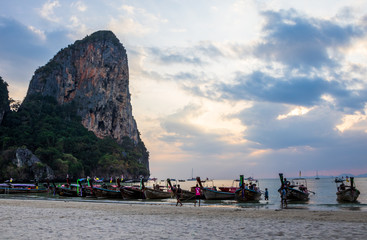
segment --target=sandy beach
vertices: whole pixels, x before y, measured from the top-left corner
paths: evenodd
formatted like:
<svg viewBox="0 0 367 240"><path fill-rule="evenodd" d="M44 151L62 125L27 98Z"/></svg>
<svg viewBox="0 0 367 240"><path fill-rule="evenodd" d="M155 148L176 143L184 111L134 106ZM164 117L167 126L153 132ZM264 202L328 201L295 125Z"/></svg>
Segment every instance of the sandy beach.
<svg viewBox="0 0 367 240"><path fill-rule="evenodd" d="M144 204L123 204L84 202L36 200L26 200L0 199L0 239L251 239L322 239L326 238L335 239L366 239L367 233L367 212L355 211L313 211L294 209L272 210L246 209L223 207L194 207L191 203L178 208L174 205Z"/></svg>

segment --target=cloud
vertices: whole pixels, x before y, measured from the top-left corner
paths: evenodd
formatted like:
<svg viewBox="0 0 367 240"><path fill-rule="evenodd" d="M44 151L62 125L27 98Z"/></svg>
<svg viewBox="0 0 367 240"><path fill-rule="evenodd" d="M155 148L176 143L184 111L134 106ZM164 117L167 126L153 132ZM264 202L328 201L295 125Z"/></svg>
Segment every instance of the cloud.
<svg viewBox="0 0 367 240"><path fill-rule="evenodd" d="M123 13L116 17L112 17L108 24L108 28L115 32L116 34L120 34L131 38L131 36L142 37L148 34L152 34L158 32L160 25L166 23L167 20L157 15L152 14L145 9L132 6L128 5L122 5L118 10Z"/></svg>
<svg viewBox="0 0 367 240"><path fill-rule="evenodd" d="M44 18L52 22L59 22L60 20L61 19L57 18L54 12L54 9L61 6L58 0L54 1L49 0L44 4L40 10L40 15Z"/></svg>
<svg viewBox="0 0 367 240"><path fill-rule="evenodd" d="M298 105L305 106L312 106L317 105L325 101L324 96L327 95L332 96L336 102L336 107L340 109L346 108L355 109L363 109L365 104L367 101L365 86L360 89L348 89L347 83L344 79L332 80L326 80L320 77L308 76L298 77L300 76L294 76L290 73L279 77L275 77L258 71L256 71L250 74L244 74L238 73L237 75L235 84L221 84L219 87L219 91L223 93L222 96L227 99L260 101L267 102Z"/></svg>
<svg viewBox="0 0 367 240"><path fill-rule="evenodd" d="M26 26L15 20L8 18L0 17L0 53L1 57L0 62L0 74L4 80L9 82L9 86L11 97L17 99L22 99L26 92L28 85L33 73L39 66L43 65L62 48L70 44L70 39L66 38L67 33L62 31L56 32L46 32L31 26ZM21 65L21 72L19 68Z"/></svg>
<svg viewBox="0 0 367 240"><path fill-rule="evenodd" d="M87 6L81 1L78 1L71 4L72 9L73 8L77 8L76 9L81 12L85 12L87 10Z"/></svg>
<svg viewBox="0 0 367 240"><path fill-rule="evenodd" d="M161 128L166 132L161 136L160 140L171 144L176 143L182 151L188 152L197 156L206 156L210 155L214 156L225 155L231 152L241 153L250 151L244 147L243 142L239 141L236 142L232 141L227 141L232 134L229 129L224 129L224 124L216 127L211 126L212 123L207 122L206 127L197 119L205 115L205 109L195 104L189 104L175 113L168 116L161 120Z"/></svg>
<svg viewBox="0 0 367 240"><path fill-rule="evenodd" d="M18 58L23 58L23 56L31 56L35 58L41 57L45 52L44 48L42 45L45 38L45 33L33 27L32 26L28 27L12 19L0 17L0 36L1 34L0 43L0 49L3 60L5 59Z"/></svg>
<svg viewBox="0 0 367 240"><path fill-rule="evenodd" d="M283 10L278 12L270 11L262 12L266 22L263 28L264 35L260 43L256 47L254 51L255 55L267 61L278 61L292 68L298 68L306 70L313 68L320 68L324 66L338 66L337 58L334 60L329 52L330 50L334 51L341 47L346 47L352 42L354 38L358 38L365 35L365 30L358 26L347 24L339 24L335 21L305 17L300 15L296 10Z"/></svg>
<svg viewBox="0 0 367 240"><path fill-rule="evenodd" d="M158 60L160 63L165 64L186 64L201 65L204 63L203 62L199 57L188 54L182 53L184 52L179 52L174 50L166 49L165 50L157 48L150 48L150 54L151 52L153 58Z"/></svg>
<svg viewBox="0 0 367 240"><path fill-rule="evenodd" d="M337 131L335 131L334 127L342 116L342 114L332 110L326 106L321 106L314 108L305 114L282 119L277 118L280 113L286 114L293 110L291 106L267 103L254 103L252 107L245 109L239 114L237 116L247 128L243 136L250 141L258 143L258 147L261 149L284 149L294 147L303 147L316 148L327 145L335 141L339 136Z"/></svg>
<svg viewBox="0 0 367 240"><path fill-rule="evenodd" d="M143 25L134 19L122 15L117 18L111 18L110 22L108 24L108 29L110 29L117 34L121 34L125 36L136 36L141 37L148 34L152 32L152 29L148 27Z"/></svg>
<svg viewBox="0 0 367 240"><path fill-rule="evenodd" d="M223 57L224 55L221 50L221 49L211 42L209 41L203 41L196 45L194 50L197 51L201 52L204 55L211 58L219 57Z"/></svg>

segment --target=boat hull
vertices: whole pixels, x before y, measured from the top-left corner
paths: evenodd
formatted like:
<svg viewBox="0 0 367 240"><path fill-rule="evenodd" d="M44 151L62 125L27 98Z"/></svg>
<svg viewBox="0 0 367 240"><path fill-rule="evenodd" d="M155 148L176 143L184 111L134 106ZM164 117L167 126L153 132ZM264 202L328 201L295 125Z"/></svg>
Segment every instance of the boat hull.
<svg viewBox="0 0 367 240"><path fill-rule="evenodd" d="M210 189L204 188L202 188L202 192L205 197L206 200L234 200L235 196L235 194L234 193L218 191Z"/></svg>
<svg viewBox="0 0 367 240"><path fill-rule="evenodd" d="M40 189L36 189L18 188L0 188L0 194L30 194L45 193L49 190L44 188Z"/></svg>
<svg viewBox="0 0 367 240"><path fill-rule="evenodd" d="M93 187L93 192L95 196L95 197L104 198L118 198L122 199L122 195L120 191L120 190L107 189L103 188L99 188Z"/></svg>
<svg viewBox="0 0 367 240"><path fill-rule="evenodd" d="M297 189L291 188L287 188L287 194L286 196L288 201L308 201L310 193L308 192L304 192Z"/></svg>
<svg viewBox="0 0 367 240"><path fill-rule="evenodd" d="M123 199L145 199L145 196L143 191L138 188L132 187L122 187L120 190L120 191L122 195Z"/></svg>
<svg viewBox="0 0 367 240"><path fill-rule="evenodd" d="M40 187L34 184L20 184L14 183L16 184L10 183L3 183L5 184L0 184L0 194L26 194L43 193L48 192L48 188Z"/></svg>
<svg viewBox="0 0 367 240"><path fill-rule="evenodd" d="M80 195L76 189L72 188L59 187L57 188L57 192L60 196L69 197L76 197L80 196Z"/></svg>
<svg viewBox="0 0 367 240"><path fill-rule="evenodd" d="M150 189L151 188L146 188L145 187L144 192L146 199L165 199L173 197L171 192L167 192L158 190Z"/></svg>
<svg viewBox="0 0 367 240"><path fill-rule="evenodd" d="M194 192L189 191L185 190L182 190L182 196L179 198L182 200L195 200L196 197Z"/></svg>
<svg viewBox="0 0 367 240"><path fill-rule="evenodd" d="M235 200L238 202L259 202L261 198L261 193L262 192L249 189L240 189L235 192Z"/></svg>
<svg viewBox="0 0 367 240"><path fill-rule="evenodd" d="M348 189L344 190L341 190L336 193L337 197L337 201L342 202L353 202L357 201L358 198L360 194L359 190L355 189Z"/></svg>

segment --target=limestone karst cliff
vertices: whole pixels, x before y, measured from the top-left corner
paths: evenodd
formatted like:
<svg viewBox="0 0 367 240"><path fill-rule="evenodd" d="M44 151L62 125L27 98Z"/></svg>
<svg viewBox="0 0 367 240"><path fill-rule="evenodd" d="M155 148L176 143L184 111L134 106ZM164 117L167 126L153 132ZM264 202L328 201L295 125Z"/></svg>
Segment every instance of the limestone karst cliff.
<svg viewBox="0 0 367 240"><path fill-rule="evenodd" d="M39 68L35 73L30 83L27 96L37 93L56 97L58 103L61 104L77 101L79 107L78 113L82 118L82 123L87 129L92 131L100 138L110 136L121 143L124 136L127 136L136 142L140 141L137 126L133 116L129 90L129 74L127 54L125 49L116 37L111 31L99 31L63 49L43 67Z"/></svg>
<svg viewBox="0 0 367 240"><path fill-rule="evenodd" d="M4 117L0 125L0 180L12 178L25 181L33 177L43 179L53 177L62 181L67 174L73 179L89 175L108 178L124 175L125 179L144 177L149 177L149 153L140 137L136 122L133 116L129 88L129 71L126 50L116 37L111 31L99 31L61 50L44 66L37 69L31 80L26 97L18 109L10 110L7 92L7 87L5 83L0 96L4 96L6 109L0 112L0 117ZM28 149L36 157L41 160L33 170L28 164L17 164L19 159L15 149Z"/></svg>

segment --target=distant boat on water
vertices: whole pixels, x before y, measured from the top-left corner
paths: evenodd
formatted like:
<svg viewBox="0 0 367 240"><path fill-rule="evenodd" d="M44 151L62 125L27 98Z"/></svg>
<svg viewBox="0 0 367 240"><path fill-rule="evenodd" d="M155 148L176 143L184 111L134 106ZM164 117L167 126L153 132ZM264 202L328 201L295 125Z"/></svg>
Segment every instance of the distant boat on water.
<svg viewBox="0 0 367 240"><path fill-rule="evenodd" d="M315 179L318 180L320 179L318 173L318 171L316 171L316 175Z"/></svg>
<svg viewBox="0 0 367 240"><path fill-rule="evenodd" d="M196 181L196 178L193 177L193 167L192 169L191 178L186 180L187 181Z"/></svg>

